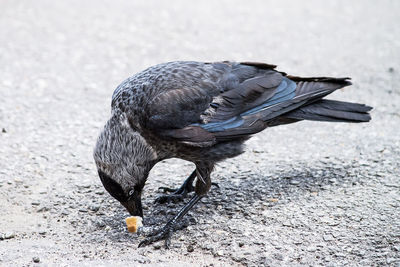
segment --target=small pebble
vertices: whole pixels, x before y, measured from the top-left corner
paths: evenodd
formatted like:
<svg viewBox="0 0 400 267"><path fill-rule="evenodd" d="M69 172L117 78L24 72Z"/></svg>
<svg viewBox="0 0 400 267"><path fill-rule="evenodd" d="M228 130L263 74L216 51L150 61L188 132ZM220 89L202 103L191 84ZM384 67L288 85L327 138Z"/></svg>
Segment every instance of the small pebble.
<svg viewBox="0 0 400 267"><path fill-rule="evenodd" d="M323 235L324 242L325 241L333 241L334 239L332 235L328 234L327 235Z"/></svg>
<svg viewBox="0 0 400 267"><path fill-rule="evenodd" d="M93 205L89 206L89 209L92 211L97 212L99 210L100 206L98 205Z"/></svg>
<svg viewBox="0 0 400 267"><path fill-rule="evenodd" d="M322 185L321 188L321 190L329 190L330 188L330 186L328 185Z"/></svg>
<svg viewBox="0 0 400 267"><path fill-rule="evenodd" d="M223 254L225 253L221 250L220 250L216 252L216 255L221 256L225 255Z"/></svg>
<svg viewBox="0 0 400 267"><path fill-rule="evenodd" d="M69 211L64 209L61 213L63 215L68 215L71 213Z"/></svg>
<svg viewBox="0 0 400 267"><path fill-rule="evenodd" d="M11 239L15 237L15 233L13 232L7 232L3 235L3 239Z"/></svg>
<svg viewBox="0 0 400 267"><path fill-rule="evenodd" d="M40 207L37 211L38 212L40 212L49 211L49 207L45 206Z"/></svg>
<svg viewBox="0 0 400 267"><path fill-rule="evenodd" d="M309 252L314 252L318 249L315 247L308 247L307 250Z"/></svg>
<svg viewBox="0 0 400 267"><path fill-rule="evenodd" d="M33 262L38 263L40 262L40 258L38 257L34 257L32 258Z"/></svg>
<svg viewBox="0 0 400 267"><path fill-rule="evenodd" d="M97 227L102 228L106 226L106 225L103 220L96 220L96 222L95 222L97 226Z"/></svg>
<svg viewBox="0 0 400 267"><path fill-rule="evenodd" d="M365 250L359 250L358 252L357 250L355 254L359 256L363 256L367 253L366 252Z"/></svg>
<svg viewBox="0 0 400 267"><path fill-rule="evenodd" d="M276 259L280 261L284 260L283 259L283 255L279 253L277 253L274 255L275 259Z"/></svg>
<svg viewBox="0 0 400 267"><path fill-rule="evenodd" d="M193 252L194 251L194 247L191 245L190 244L187 248L188 253L189 252Z"/></svg>
<svg viewBox="0 0 400 267"><path fill-rule="evenodd" d="M386 261L387 264L391 264L397 261L400 261L400 259L392 258L387 258Z"/></svg>

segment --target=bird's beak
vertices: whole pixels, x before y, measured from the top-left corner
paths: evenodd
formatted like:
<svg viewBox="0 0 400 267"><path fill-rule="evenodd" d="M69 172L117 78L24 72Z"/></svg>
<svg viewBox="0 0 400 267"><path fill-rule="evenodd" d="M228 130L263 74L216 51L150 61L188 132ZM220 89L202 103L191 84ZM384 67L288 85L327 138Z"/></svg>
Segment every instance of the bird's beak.
<svg viewBox="0 0 400 267"><path fill-rule="evenodd" d="M138 216L143 217L143 213L141 201L141 195L139 194L137 195L136 195L131 199L125 202L121 202L121 203L128 211L132 216Z"/></svg>

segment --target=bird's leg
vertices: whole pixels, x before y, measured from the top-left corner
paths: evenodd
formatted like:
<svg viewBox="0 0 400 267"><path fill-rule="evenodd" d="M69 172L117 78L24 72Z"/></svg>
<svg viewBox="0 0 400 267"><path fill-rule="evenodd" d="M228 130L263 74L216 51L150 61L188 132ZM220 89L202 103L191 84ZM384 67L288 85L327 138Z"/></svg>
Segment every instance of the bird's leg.
<svg viewBox="0 0 400 267"><path fill-rule="evenodd" d="M173 233L176 229L176 225L189 210L210 190L211 184L210 173L212 172L214 164L212 163L196 163L196 174L198 178L196 182L195 190L195 194L189 202L170 220L160 229L147 236L147 238L139 243L139 247L145 246L164 239L165 241L165 245L168 249L170 245L170 239Z"/></svg>
<svg viewBox="0 0 400 267"><path fill-rule="evenodd" d="M198 178L196 182L195 189L196 190L194 190L196 194L201 196L206 194L209 190L212 184L211 181L210 175L214 167L214 163L204 162L200 162L196 163L196 173Z"/></svg>
<svg viewBox="0 0 400 267"><path fill-rule="evenodd" d="M185 198L187 194L194 191L193 182L197 174L195 169L191 175L187 178L181 186L180 188L176 189L165 187L158 188L164 190L164 192L172 192L172 194L168 195L163 195L159 197L155 200L155 202L161 204L167 202L173 201L174 202L183 200L183 198Z"/></svg>

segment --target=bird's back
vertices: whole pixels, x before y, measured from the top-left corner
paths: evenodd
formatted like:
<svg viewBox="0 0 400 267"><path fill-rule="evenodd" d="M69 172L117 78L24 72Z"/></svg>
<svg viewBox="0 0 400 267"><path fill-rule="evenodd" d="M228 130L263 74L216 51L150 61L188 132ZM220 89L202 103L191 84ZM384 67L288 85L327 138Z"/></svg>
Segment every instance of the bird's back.
<svg viewBox="0 0 400 267"><path fill-rule="evenodd" d="M253 134L259 132L267 127L294 122L305 119L332 121L351 121L356 122L369 120L369 107L357 104L341 105L321 99L337 89L351 84L347 78L331 78L327 77L305 78L290 76L275 70L275 66L261 63L246 63L224 62L211 63L191 62L170 62L151 67L125 80L113 93L112 108L126 113L132 128L155 142L168 142L168 146L175 143L174 147L188 147L193 150L197 148L212 148L226 142L241 142Z"/></svg>

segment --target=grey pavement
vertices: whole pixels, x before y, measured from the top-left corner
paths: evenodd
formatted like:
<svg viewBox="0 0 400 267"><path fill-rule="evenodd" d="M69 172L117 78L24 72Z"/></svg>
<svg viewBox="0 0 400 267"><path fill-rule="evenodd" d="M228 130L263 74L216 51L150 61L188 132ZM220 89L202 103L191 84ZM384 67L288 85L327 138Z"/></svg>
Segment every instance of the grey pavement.
<svg viewBox="0 0 400 267"><path fill-rule="evenodd" d="M392 1L98 1L3 0L0 4L0 266L27 266L39 264L46 266L135 266L141 264L152 266L344 266L400 266L400 1ZM124 223L127 212L105 192L97 176L92 157L92 151L97 135L109 116L111 95L116 86L127 77L151 65L172 60L217 61L221 60L260 61L278 65L278 69L298 76L351 76L354 85L333 94L331 98L363 103L373 106L372 122L364 124L354 124L305 122L268 129L252 138L247 144L247 153L218 165L212 179L220 184L186 218L187 227L173 235L171 250L165 250L160 243L141 249L136 248L142 236L127 233ZM144 198L145 220L160 225L167 221L182 204L171 204L155 207L152 202L159 195L158 186L178 186L194 167L190 163L172 158L157 165L150 174Z"/></svg>

